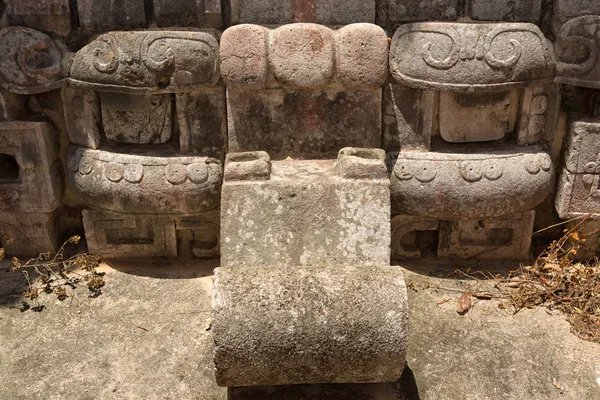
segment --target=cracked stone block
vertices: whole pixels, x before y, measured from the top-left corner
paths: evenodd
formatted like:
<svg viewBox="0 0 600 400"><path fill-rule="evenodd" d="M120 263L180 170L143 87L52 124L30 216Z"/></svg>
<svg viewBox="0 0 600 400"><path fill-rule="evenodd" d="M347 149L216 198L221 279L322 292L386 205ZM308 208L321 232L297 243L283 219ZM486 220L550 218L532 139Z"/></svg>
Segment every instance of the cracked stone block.
<svg viewBox="0 0 600 400"><path fill-rule="evenodd" d="M181 152L185 154L203 154L221 158L226 151L227 135L226 95L223 87L218 87L213 90L198 92L176 94L176 110L179 127Z"/></svg>
<svg viewBox="0 0 600 400"><path fill-rule="evenodd" d="M470 0L471 18L475 20L492 21L510 21L539 23L541 16L542 0Z"/></svg>
<svg viewBox="0 0 600 400"><path fill-rule="evenodd" d="M276 266L345 265L389 265L390 216L389 195L389 183L384 162L385 154L381 149L348 149L341 152L337 163L333 160L296 161L292 160L271 161L270 175L266 175L264 168L265 158L263 153L230 157L225 168L225 175L235 180L225 180L222 192L221 227L222 266L234 266L272 265ZM253 164L246 169L238 164L247 162Z"/></svg>
<svg viewBox="0 0 600 400"><path fill-rule="evenodd" d="M528 260L535 215L534 210L524 213L484 220L462 220L440 221L439 230L439 238L438 257L447 258L468 258L489 259Z"/></svg>
<svg viewBox="0 0 600 400"><path fill-rule="evenodd" d="M392 209L399 213L438 219L484 219L522 212L532 209L544 200L553 187L554 177L554 165L546 147L537 145L525 147L500 148L490 151L489 147L475 148L470 146L462 148L455 144L446 146L441 152L401 152L391 158L391 181Z"/></svg>
<svg viewBox="0 0 600 400"><path fill-rule="evenodd" d="M600 50L600 45L597 38L600 33L600 15L589 15L571 19L563 25L558 33L554 46L557 62L557 73L556 82L569 85L593 88L600 88L600 64L597 60L597 55ZM600 2L594 2L597 6L596 14L600 14Z"/></svg>
<svg viewBox="0 0 600 400"><path fill-rule="evenodd" d="M176 26L193 27L209 27L220 28L222 24L222 19L221 4L220 0L197 0L193 1L187 0L154 0L154 14L156 22L159 27L172 27Z"/></svg>
<svg viewBox="0 0 600 400"><path fill-rule="evenodd" d="M87 27L96 30L114 30L128 28L138 28L147 26L146 13L146 4L145 0L77 0L77 9L79 18L79 22L82 27Z"/></svg>
<svg viewBox="0 0 600 400"><path fill-rule="evenodd" d="M71 14L69 4L69 0L5 0L4 2L6 7L5 11L11 25L16 26L23 26L37 29L48 32L54 33L61 36L65 36L69 34L71 30Z"/></svg>
<svg viewBox="0 0 600 400"><path fill-rule="evenodd" d="M28 122L16 121L0 123L0 211L21 212L52 212L57 208L61 200L63 187L62 182L60 162L58 160L58 138L48 122Z"/></svg>
<svg viewBox="0 0 600 400"><path fill-rule="evenodd" d="M349 266L334 263L320 267L257 265L240 268L236 265L216 269L213 290L211 330L215 345L214 359L217 384L223 386L245 386L311 383L342 383L393 382L401 376L405 363L408 334L408 318L405 282L402 273L397 267L383 266Z"/></svg>
<svg viewBox="0 0 600 400"><path fill-rule="evenodd" d="M404 22L411 22L431 20L449 21L457 19L459 13L458 0L437 0L433 1L411 0L385 0L380 3L380 16L382 13L386 14L387 18L392 25Z"/></svg>
<svg viewBox="0 0 600 400"><path fill-rule="evenodd" d="M126 258L153 257L183 257L212 258L219 255L219 233L218 210L191 215L141 215L117 213L99 210L83 210L83 219L88 248L90 253L99 254L105 257Z"/></svg>
<svg viewBox="0 0 600 400"><path fill-rule="evenodd" d="M376 1L372 0L361 1L355 0L285 0L281 1L269 0L231 0L231 18L232 24L248 23L253 24L283 24L299 22L309 22L330 25L344 25L361 22L375 23Z"/></svg>
<svg viewBox="0 0 600 400"><path fill-rule="evenodd" d="M0 247L4 247L8 256L37 257L41 253L52 252L56 252L59 247L58 232L55 213L41 213L29 212L25 213L17 212L6 212L0 211Z"/></svg>
<svg viewBox="0 0 600 400"><path fill-rule="evenodd" d="M556 198L556 208L560 217L564 219L578 218L591 213L594 217L600 214L600 123L588 121L573 121L571 125L564 156L565 162L559 181Z"/></svg>
<svg viewBox="0 0 600 400"><path fill-rule="evenodd" d="M99 98L97 93L89 90L74 88L67 86L62 89L62 99L66 125L70 142L74 144L89 148L96 149L100 146L102 133L102 118Z"/></svg>
<svg viewBox="0 0 600 400"><path fill-rule="evenodd" d="M68 169L67 173L72 190L83 203L92 207L115 212L156 214L179 214L196 213L218 208L219 204L222 175L222 165L220 160L214 158L197 156L184 156L170 149L149 150L136 154L119 153L107 150L94 150L71 145L67 159Z"/></svg>
<svg viewBox="0 0 600 400"><path fill-rule="evenodd" d="M552 26L554 33L558 32L562 25L566 23L569 19L581 16L591 16L600 14L600 3L595 0L554 0L553 16L552 21Z"/></svg>
<svg viewBox="0 0 600 400"><path fill-rule="evenodd" d="M27 95L40 93L61 88L65 83L62 72L62 61L65 50L64 46L55 41L48 35L26 27L8 27L0 31L0 86L4 89L17 94Z"/></svg>

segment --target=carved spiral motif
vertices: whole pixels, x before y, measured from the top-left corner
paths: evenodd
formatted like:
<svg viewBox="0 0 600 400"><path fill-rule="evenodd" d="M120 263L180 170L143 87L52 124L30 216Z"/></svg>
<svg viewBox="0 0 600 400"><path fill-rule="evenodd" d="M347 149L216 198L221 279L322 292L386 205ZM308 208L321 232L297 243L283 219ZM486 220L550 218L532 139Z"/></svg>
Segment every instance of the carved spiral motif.
<svg viewBox="0 0 600 400"><path fill-rule="evenodd" d="M451 42L450 52L446 58L441 60L436 58L431 55L431 48L432 44L430 41L424 45L422 51L422 57L425 63L432 68L446 70L450 69L458 62L461 48L461 41L460 36L454 27L442 27L435 30L420 30L420 32L426 32L440 34L448 37Z"/></svg>
<svg viewBox="0 0 600 400"><path fill-rule="evenodd" d="M118 44L115 38L109 36L99 38L99 46L94 49L92 53L94 57L93 62L94 67L101 73L111 74L117 70L119 63L119 51Z"/></svg>
<svg viewBox="0 0 600 400"><path fill-rule="evenodd" d="M173 49L168 44L165 38L153 39L145 37L143 46L146 50L146 56L142 58L145 66L150 70L156 72L160 72L165 70L174 66L175 62L175 55ZM157 60L158 56L162 59Z"/></svg>
<svg viewBox="0 0 600 400"><path fill-rule="evenodd" d="M48 37L44 36L19 53L18 58L18 64L20 68L27 76L34 77L43 76L41 77L53 78L59 75L61 71L60 59L47 59L55 53L58 53L55 43ZM42 63L50 65L42 66L32 65L30 60L34 60L40 58L46 62Z"/></svg>
<svg viewBox="0 0 600 400"><path fill-rule="evenodd" d="M82 156L80 160L79 165L79 172L83 175L87 175L91 173L93 169L94 161L92 158L86 156Z"/></svg>

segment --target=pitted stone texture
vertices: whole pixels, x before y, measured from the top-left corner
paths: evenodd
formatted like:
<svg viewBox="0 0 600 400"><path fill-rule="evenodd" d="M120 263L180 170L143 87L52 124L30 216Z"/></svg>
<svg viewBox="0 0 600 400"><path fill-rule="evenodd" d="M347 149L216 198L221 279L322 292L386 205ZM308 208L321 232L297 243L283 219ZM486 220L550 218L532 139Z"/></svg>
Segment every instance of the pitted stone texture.
<svg viewBox="0 0 600 400"><path fill-rule="evenodd" d="M550 52L549 43L536 25L525 23L479 24L459 23L441 23L430 22L403 25L395 32L390 49L390 71L395 80L407 86L416 88L460 91L486 90L533 86L551 82L554 77L555 65Z"/></svg>
<svg viewBox="0 0 600 400"><path fill-rule="evenodd" d="M389 21L390 25L396 25L403 22L412 22L432 20L447 21L451 21L456 19L459 13L458 0L436 0L432 1L410 0L384 0L379 3L379 12L380 18L384 17Z"/></svg>
<svg viewBox="0 0 600 400"><path fill-rule="evenodd" d="M16 26L24 26L37 29L48 32L55 33L61 36L65 36L69 34L71 29L71 14L69 4L69 0L5 0L6 8L6 14L11 25Z"/></svg>
<svg viewBox="0 0 600 400"><path fill-rule="evenodd" d="M600 88L600 63L598 60L598 54L600 51L600 44L598 40L600 33L600 15L591 15L571 19L563 25L559 32L554 46L557 59L557 75L556 82L576 86L595 88ZM598 5L597 13L600 13L600 1Z"/></svg>
<svg viewBox="0 0 600 400"><path fill-rule="evenodd" d="M170 94L138 95L119 94L106 92L100 92L100 98L103 128L107 138L117 143L140 144L165 143L171 138L172 130L172 100Z"/></svg>
<svg viewBox="0 0 600 400"><path fill-rule="evenodd" d="M405 362L408 328L407 295L402 273L397 267L383 266L346 266L342 264L319 267L293 267L257 266L216 268L214 281L211 331L215 344L214 358L217 384L224 386L244 386L310 383L382 382L395 381L401 376Z"/></svg>
<svg viewBox="0 0 600 400"><path fill-rule="evenodd" d="M270 156L265 151L255 151L253 152L229 153L226 156L226 161L224 171L224 181L238 181L269 180L271 172L271 163Z"/></svg>
<svg viewBox="0 0 600 400"><path fill-rule="evenodd" d="M454 219L461 218L482 219L523 212L531 209L544 200L552 188L554 176L554 166L547 150L541 146L531 146L496 150L490 152L489 148L480 148L466 147L460 152L451 152L449 148L442 152L400 152L397 159L392 158L391 190L393 210L403 213L437 219Z"/></svg>
<svg viewBox="0 0 600 400"><path fill-rule="evenodd" d="M317 89L329 86L360 90L375 90L385 82L387 71L387 36L380 27L370 24L352 24L335 31L321 25L303 23L286 25L273 30L253 25L241 25L232 27L225 31L221 41L222 62L221 67L223 78L229 88L243 89L256 89L265 88L268 84L286 86L305 89Z"/></svg>
<svg viewBox="0 0 600 400"><path fill-rule="evenodd" d="M89 148L96 149L100 146L102 131L102 118L98 94L89 90L74 88L67 86L62 89L62 99L66 125L70 142L74 144Z"/></svg>
<svg viewBox="0 0 600 400"><path fill-rule="evenodd" d="M139 28L147 26L146 13L146 4L145 0L77 0L77 8L80 26L96 30L112 30L130 28Z"/></svg>
<svg viewBox="0 0 600 400"><path fill-rule="evenodd" d="M557 84L550 84L545 86L526 88L523 92L518 130L517 139L519 145L528 145L552 140L555 136L557 128L558 119L560 112L560 92Z"/></svg>
<svg viewBox="0 0 600 400"><path fill-rule="evenodd" d="M165 93L186 92L202 90L215 86L219 79L219 46L215 33L191 31L133 31L129 32L112 32L101 35L77 52L69 61L69 84L93 90L136 93Z"/></svg>
<svg viewBox="0 0 600 400"><path fill-rule="evenodd" d="M48 35L29 28L21 27L9 27L0 31L0 86L5 89L18 94L34 94L56 89L64 85L64 81L61 68L64 49Z"/></svg>
<svg viewBox="0 0 600 400"><path fill-rule="evenodd" d="M220 28L222 24L221 2L218 0L154 0L154 14L156 22L159 27L171 27L175 26L196 27L209 27Z"/></svg>
<svg viewBox="0 0 600 400"><path fill-rule="evenodd" d="M470 0L471 17L475 20L494 21L510 21L539 23L541 16L542 0Z"/></svg>
<svg viewBox="0 0 600 400"><path fill-rule="evenodd" d="M56 134L47 122L7 122L0 124L0 157L2 161L0 165L0 211L19 212L53 212L60 203L63 189L60 164L58 160L58 143Z"/></svg>
<svg viewBox="0 0 600 400"><path fill-rule="evenodd" d="M416 259L422 257L422 251L426 249L430 250L437 240L440 221L436 219L403 214L393 215L391 222L391 256L392 260L405 259ZM430 233L429 240L420 233L425 232Z"/></svg>
<svg viewBox="0 0 600 400"><path fill-rule="evenodd" d="M0 122L8 122L24 118L28 112L26 105L27 100L27 96L15 94L7 90L0 89Z"/></svg>
<svg viewBox="0 0 600 400"><path fill-rule="evenodd" d="M590 15L588 16L599 15L600 13L600 2L593 0L554 0L552 27L555 33L559 31L562 25L566 23L570 19L576 17Z"/></svg>
<svg viewBox="0 0 600 400"><path fill-rule="evenodd" d="M74 192L84 204L100 209L124 213L169 214L195 213L213 209L219 206L220 189L222 177L222 165L218 159L203 157L188 157L166 150L141 152L137 154L127 154L104 150L94 150L71 146L68 158L68 171L69 181Z"/></svg>
<svg viewBox="0 0 600 400"><path fill-rule="evenodd" d="M451 258L501 259L506 260L528 260L530 255L531 237L532 237L535 215L534 210L524 213L484 220L466 220L440 221L438 257Z"/></svg>
<svg viewBox="0 0 600 400"><path fill-rule="evenodd" d="M89 252L111 258L168 257L183 257L210 258L217 257L219 253L219 233L218 210L198 214L177 216L163 215L145 215L125 214L96 210L83 210L83 219Z"/></svg>
<svg viewBox="0 0 600 400"><path fill-rule="evenodd" d="M386 158L385 150L378 149L344 148L339 152L337 165L338 173L341 177L351 179L387 179L387 170L385 162Z"/></svg>
<svg viewBox="0 0 600 400"><path fill-rule="evenodd" d="M38 257L40 253L55 252L58 250L58 231L55 213L35 213L29 212L25 213L15 212L0 212L0 247L4 248L8 256Z"/></svg>
<svg viewBox="0 0 600 400"><path fill-rule="evenodd" d="M283 24L295 22L310 22L331 25L344 25L360 22L375 23L376 0L252 0L231 0L231 18L232 24L248 23L257 24Z"/></svg>
<svg viewBox="0 0 600 400"><path fill-rule="evenodd" d="M333 160L321 161L272 161L270 180L252 181L225 181L223 186L221 218L222 224L222 249L221 266L241 266L266 265L295 267L300 266L342 264L355 265L389 265L389 222L390 216L389 193L389 181L387 177L380 179L345 179L340 177ZM383 167L384 161L378 161Z"/></svg>
<svg viewBox="0 0 600 400"><path fill-rule="evenodd" d="M216 89L199 92L176 94L176 106L180 145L181 152L185 154L199 154L212 156L222 159L226 150L227 138L226 94L224 87L216 87Z"/></svg>
<svg viewBox="0 0 600 400"><path fill-rule="evenodd" d="M559 216L564 219L569 219L591 214L597 217L600 213L600 123L583 121L576 121L571 124L565 152L565 164L559 181L556 199L556 206Z"/></svg>
<svg viewBox="0 0 600 400"><path fill-rule="evenodd" d="M274 89L252 92L229 88L228 93L228 133L229 151L238 152L264 150L268 152L273 159L284 159L289 156L299 159L314 159L335 158L340 149L347 146L362 147L381 147L381 90L369 91L348 91L333 89L327 89L315 91L297 91L286 89Z"/></svg>

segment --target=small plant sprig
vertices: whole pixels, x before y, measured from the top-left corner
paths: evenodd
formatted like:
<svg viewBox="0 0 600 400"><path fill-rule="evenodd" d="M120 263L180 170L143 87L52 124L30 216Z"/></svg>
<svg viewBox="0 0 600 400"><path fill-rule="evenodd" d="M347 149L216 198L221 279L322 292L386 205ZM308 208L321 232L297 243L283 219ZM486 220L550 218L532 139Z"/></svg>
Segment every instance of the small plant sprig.
<svg viewBox="0 0 600 400"><path fill-rule="evenodd" d="M12 271L16 272L20 271L24 276L28 284L28 289L23 292L23 296L30 301L22 300L21 311L31 310L39 312L46 307L38 301L41 293L50 294L54 293L61 302L69 297L66 287L75 289L79 286L87 287L90 297L97 297L102 294L102 288L105 284L104 279L104 273L96 271L102 259L97 255L91 255L84 252L65 258L64 251L66 246L70 244L77 245L81 239L80 235L76 235L69 238L53 256L50 252L39 254L38 258L33 258L24 263L14 256L12 260ZM5 250L0 247L0 262L5 256Z"/></svg>

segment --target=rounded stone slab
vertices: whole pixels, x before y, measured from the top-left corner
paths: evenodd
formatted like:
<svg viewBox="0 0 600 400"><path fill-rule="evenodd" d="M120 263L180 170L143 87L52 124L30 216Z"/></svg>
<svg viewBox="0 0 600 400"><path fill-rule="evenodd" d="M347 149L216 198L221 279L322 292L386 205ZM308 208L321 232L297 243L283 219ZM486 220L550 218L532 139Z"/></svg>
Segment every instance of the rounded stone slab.
<svg viewBox="0 0 600 400"><path fill-rule="evenodd" d="M414 23L401 26L394 34L390 50L390 71L395 80L407 86L415 88L459 91L464 90L490 90L517 87L536 86L551 82L554 77L555 67L549 48L550 44L536 25L525 23L485 23L481 24L459 23L432 23Z"/></svg>
<svg viewBox="0 0 600 400"><path fill-rule="evenodd" d="M75 194L87 205L91 207L111 211L129 213L145 213L176 214L200 212L213 209L219 206L222 177L222 167L220 161L205 157L184 157L164 154L162 150L159 155L135 155L88 149L76 146L71 146L68 157L68 174L69 182Z"/></svg>
<svg viewBox="0 0 600 400"><path fill-rule="evenodd" d="M223 386L247 386L313 383L347 383L394 382L400 377L404 368L408 336L407 294L402 272L395 266L354 267L337 265L325 267L229 267L216 269L213 287L212 320L211 330L215 344L214 357L217 384Z"/></svg>
<svg viewBox="0 0 600 400"><path fill-rule="evenodd" d="M73 85L102 91L129 92L171 93L199 90L214 86L220 80L219 65L219 46L215 36L205 32L173 31L133 31L129 32L112 32L101 35L76 53L69 62L68 82Z"/></svg>
<svg viewBox="0 0 600 400"><path fill-rule="evenodd" d="M59 88L64 85L64 81L61 68L64 50L50 36L32 29L23 27L9 27L0 31L0 86L14 93L27 95L41 93Z"/></svg>
<svg viewBox="0 0 600 400"><path fill-rule="evenodd" d="M598 39L600 32L600 15L590 15L571 19L563 25L559 32L557 40L554 46L555 52L557 59L557 76L555 81L559 83L592 88L600 88L600 63L598 59L600 51L600 43Z"/></svg>
<svg viewBox="0 0 600 400"><path fill-rule="evenodd" d="M531 209L544 200L552 188L554 177L554 167L549 153L543 146L530 146L490 152L488 149L478 153L458 153L410 152L400 153L394 163L391 178L391 204L393 210L407 214L442 219L472 218L477 219L489 218L526 211Z"/></svg>
<svg viewBox="0 0 600 400"><path fill-rule="evenodd" d="M234 26L225 31L221 40L221 72L224 80L228 86L249 89L257 89L266 88L271 83L294 88L309 89L320 89L331 85L356 90L371 90L380 87L385 81L387 73L387 37L383 29L375 25L364 23L348 25L336 31L321 25L309 23L296 23L282 26L272 30L260 26L247 24Z"/></svg>

